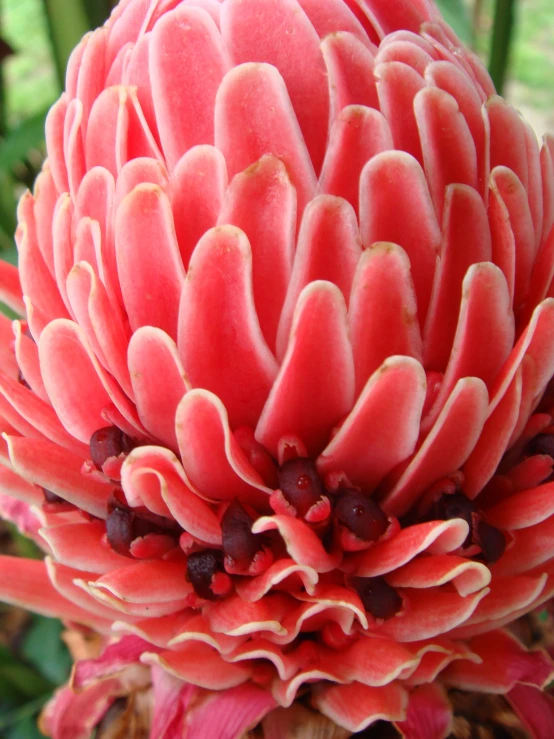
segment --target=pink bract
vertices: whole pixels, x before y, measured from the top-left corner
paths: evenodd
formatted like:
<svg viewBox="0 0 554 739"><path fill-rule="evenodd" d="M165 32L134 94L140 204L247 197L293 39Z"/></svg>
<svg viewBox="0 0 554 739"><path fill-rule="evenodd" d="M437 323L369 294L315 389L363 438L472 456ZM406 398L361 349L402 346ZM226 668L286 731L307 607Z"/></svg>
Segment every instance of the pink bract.
<svg viewBox="0 0 554 739"><path fill-rule="evenodd" d="M527 651L505 626L554 594L554 395L548 385L554 372L554 140L539 146L529 125L496 93L484 67L443 22L432 0L122 0L104 27L85 37L70 59L65 92L47 117L48 162L19 207L19 268L0 267L0 298L22 316L13 323L1 317L0 378L0 512L41 545L45 562L0 558L0 595L6 600L101 633L106 649L100 657L77 662L72 679L45 711L43 725L55 739L85 739L116 698L149 685L154 698L152 738L234 739L268 715L267 736L283 736L282 709L301 699L352 733L381 720L393 722L407 739L442 739L452 730L448 688L507 694L535 737L545 738L554 714L551 698L540 690L553 678L554 664L545 651Z"/></svg>

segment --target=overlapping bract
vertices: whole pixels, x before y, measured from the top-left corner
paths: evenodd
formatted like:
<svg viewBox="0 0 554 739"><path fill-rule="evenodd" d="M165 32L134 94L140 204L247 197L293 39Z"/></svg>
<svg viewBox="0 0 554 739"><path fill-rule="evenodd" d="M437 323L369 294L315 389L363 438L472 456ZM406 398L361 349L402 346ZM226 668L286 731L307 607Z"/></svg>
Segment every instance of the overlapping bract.
<svg viewBox="0 0 554 739"><path fill-rule="evenodd" d="M157 706L152 736L199 736L215 700L237 721L227 726L230 738L309 689L315 707L352 732L384 717L414 739L431 714L437 739L449 733L449 710L441 685L513 694L515 704L551 679L553 664L544 652L529 653L501 627L549 599L554 591L554 487L549 442L554 404L540 401L554 370L554 142L539 147L529 126L499 97L478 60L461 46L429 0L129 0L121 2L106 26L85 38L70 60L66 91L47 118L48 163L19 208L19 277L7 264L1 268L1 298L26 318L0 324L1 512L39 542L49 556L45 563L0 559L1 591L6 599L122 638L96 662L76 667L74 689L62 692L44 720L54 737L86 735L115 697L153 677ZM278 492L278 467L292 456L312 458L327 494L305 515ZM374 498L389 519L385 534L361 541L335 511L345 489ZM370 577L397 593L402 605L392 617L376 617L354 584ZM257 556L230 562L223 517L233 500L241 503L228 520L252 521L253 544L231 531L229 547ZM441 514L441 495L465 495L468 516ZM119 430L100 443L96 434L107 426ZM94 460L117 439L130 442ZM188 714L189 703L207 708Z"/></svg>

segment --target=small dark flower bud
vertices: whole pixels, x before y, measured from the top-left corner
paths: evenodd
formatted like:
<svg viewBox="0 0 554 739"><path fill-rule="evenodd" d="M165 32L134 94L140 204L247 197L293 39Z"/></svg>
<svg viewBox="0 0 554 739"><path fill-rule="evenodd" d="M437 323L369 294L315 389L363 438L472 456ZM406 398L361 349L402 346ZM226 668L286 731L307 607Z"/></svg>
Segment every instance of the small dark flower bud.
<svg viewBox="0 0 554 739"><path fill-rule="evenodd" d="M315 464L309 458L295 458L284 463L279 470L279 485L284 497L296 510L299 516L305 516L309 510L325 493L322 482L316 470Z"/></svg>
<svg viewBox="0 0 554 739"><path fill-rule="evenodd" d="M112 457L117 457L123 453L127 454L136 446L130 437L115 426L109 426L98 430L93 433L90 442L90 447L91 459L98 470L102 471L103 466L108 459Z"/></svg>
<svg viewBox="0 0 554 739"><path fill-rule="evenodd" d="M192 585L197 595L208 600L214 600L215 596L211 588L213 576L219 572L223 572L223 558L221 550L209 550L192 553L188 556L187 565L187 579Z"/></svg>
<svg viewBox="0 0 554 739"><path fill-rule="evenodd" d="M385 619L390 619L401 610L403 602L397 591L386 582L383 577L364 578L360 577L354 577L351 582L358 593L366 610L376 618Z"/></svg>
<svg viewBox="0 0 554 739"><path fill-rule="evenodd" d="M388 520L385 514L372 499L353 489L348 489L339 493L335 509L336 518L343 525L349 529L359 538L368 541L376 541L386 530L388 526Z"/></svg>

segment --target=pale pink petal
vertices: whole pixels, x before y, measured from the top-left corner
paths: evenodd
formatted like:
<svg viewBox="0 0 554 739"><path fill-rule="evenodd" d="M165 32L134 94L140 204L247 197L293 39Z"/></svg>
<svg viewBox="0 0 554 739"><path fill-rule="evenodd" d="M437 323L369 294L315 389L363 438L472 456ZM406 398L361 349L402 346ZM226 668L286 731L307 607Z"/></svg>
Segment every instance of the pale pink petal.
<svg viewBox="0 0 554 739"><path fill-rule="evenodd" d="M37 178L34 188L34 213L37 225L37 237L40 250L44 260L52 275L54 274L54 260L52 230L52 224L56 202L60 194L57 189L51 170L50 162L48 161L43 165L43 169Z"/></svg>
<svg viewBox="0 0 554 739"><path fill-rule="evenodd" d="M318 581L318 574L314 569L306 565L300 565L292 559L282 558L275 562L262 574L256 577L244 579L236 583L236 591L245 601L254 602L260 600L273 588L287 590L293 590L293 586L288 587L290 582L297 583L297 589L303 587L308 594L313 594L314 588Z"/></svg>
<svg viewBox="0 0 554 739"><path fill-rule="evenodd" d="M491 578L490 571L484 564L453 555L428 555L417 557L402 567L392 572L387 575L387 582L394 587L425 588L439 586L451 582L461 596L469 595L480 590L489 585Z"/></svg>
<svg viewBox="0 0 554 739"><path fill-rule="evenodd" d="M48 113L45 123L45 135L49 156L49 163L56 188L59 193L70 191L69 190L67 167L65 161L63 136L64 120L70 98L66 92L60 98L52 107Z"/></svg>
<svg viewBox="0 0 554 739"><path fill-rule="evenodd" d="M354 370L351 347L347 333L346 310L344 299L339 289L331 283L319 281L310 284L303 290L298 301L286 354L256 429L256 437L276 458L278 445L281 438L292 432L298 435L308 449L310 455L315 455L323 449L333 428L352 408L354 396ZM326 367L324 374L319 371L322 366ZM329 344L333 346L333 352L328 351Z"/></svg>
<svg viewBox="0 0 554 739"><path fill-rule="evenodd" d="M41 534L49 545L55 558L62 564L78 569L99 574L103 574L117 568L132 565L134 560L122 556L113 551L106 540L106 528L103 522L97 521L73 523L62 524L43 528Z"/></svg>
<svg viewBox="0 0 554 739"><path fill-rule="evenodd" d="M214 144L214 109L216 94L222 79L230 65L228 53L216 25L208 13L201 8L181 6L160 19L153 30L150 46L150 64L151 86L155 113L164 154L170 170L174 167L184 152L198 144ZM174 95L177 88L180 95Z"/></svg>
<svg viewBox="0 0 554 739"><path fill-rule="evenodd" d="M192 386L204 388L217 394L226 406L232 426L255 425L277 372L276 362L263 338L255 310L252 286L252 259L250 246L243 232L232 226L222 226L211 230L200 241L191 260L181 302L178 344L184 367ZM229 331L230 324L234 326L233 331Z"/></svg>
<svg viewBox="0 0 554 739"><path fill-rule="evenodd" d="M289 97L285 82L275 67L260 63L244 63L227 73L218 91L215 112L215 144L224 153L230 178L267 154L278 156L284 162L291 180L297 191L299 216L316 189L316 175Z"/></svg>
<svg viewBox="0 0 554 739"><path fill-rule="evenodd" d="M40 488L28 482L16 473L2 464L0 467L0 488L2 495L6 494L31 506L35 506L40 507L44 501L44 496Z"/></svg>
<svg viewBox="0 0 554 739"><path fill-rule="evenodd" d="M254 301L261 329L269 348L274 352L279 321L291 275L296 227L296 193L283 162L275 156L267 155L244 171L236 175L228 188L218 220L219 225L231 224L241 229L247 236L252 249L252 260Z"/></svg>

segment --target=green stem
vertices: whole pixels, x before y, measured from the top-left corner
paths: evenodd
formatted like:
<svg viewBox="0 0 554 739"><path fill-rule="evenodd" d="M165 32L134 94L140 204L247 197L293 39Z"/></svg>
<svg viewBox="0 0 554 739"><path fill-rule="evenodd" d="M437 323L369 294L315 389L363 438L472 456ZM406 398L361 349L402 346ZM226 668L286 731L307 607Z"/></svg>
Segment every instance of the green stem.
<svg viewBox="0 0 554 739"><path fill-rule="evenodd" d="M44 6L58 79L63 90L65 83L65 71L70 54L85 33L91 28L83 0L43 0Z"/></svg>
<svg viewBox="0 0 554 739"><path fill-rule="evenodd" d="M489 64L489 71L498 93L502 95L507 72L511 42L514 26L516 0L496 0L494 23Z"/></svg>

